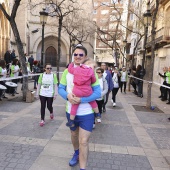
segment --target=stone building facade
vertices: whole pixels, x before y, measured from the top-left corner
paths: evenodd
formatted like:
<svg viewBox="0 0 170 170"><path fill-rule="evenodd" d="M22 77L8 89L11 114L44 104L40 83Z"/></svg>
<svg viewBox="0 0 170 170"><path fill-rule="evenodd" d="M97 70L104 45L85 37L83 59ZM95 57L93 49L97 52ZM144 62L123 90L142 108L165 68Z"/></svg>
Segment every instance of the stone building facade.
<svg viewBox="0 0 170 170"><path fill-rule="evenodd" d="M25 52L28 56L33 55L34 59L39 60L41 60L42 36L42 26L40 22L40 16L39 12L44 8L46 8L46 4L38 5L34 7L34 5L39 1L34 1L22 0L19 8L17 14L16 20L20 35L24 48ZM52 65L56 67L57 60L58 34L58 19L59 18L55 17L48 16L47 23L45 24L44 35L44 55L46 59L46 61L51 61ZM62 29L61 38L61 54L60 65L61 67L65 67L69 62L69 50L70 44L68 35L64 29ZM93 46L93 37L89 37L86 42L81 43L88 49L88 55L93 58L93 48L91 47L91 43ZM89 17L92 13L92 3L91 1L85 2L83 0L79 2L85 4L80 8L85 9L89 9L87 10L82 10L87 13L88 13ZM15 40L13 34L11 36L10 48L16 50L16 55L18 55ZM79 42L75 42L76 45ZM83 12L82 15L83 17Z"/></svg>
<svg viewBox="0 0 170 170"><path fill-rule="evenodd" d="M9 48L10 36L10 28L9 23L3 14L1 10L0 11L0 58L3 58L5 53ZM7 0L0 0L0 2L3 6L4 8L7 12L7 14L10 10L9 9L9 1Z"/></svg>

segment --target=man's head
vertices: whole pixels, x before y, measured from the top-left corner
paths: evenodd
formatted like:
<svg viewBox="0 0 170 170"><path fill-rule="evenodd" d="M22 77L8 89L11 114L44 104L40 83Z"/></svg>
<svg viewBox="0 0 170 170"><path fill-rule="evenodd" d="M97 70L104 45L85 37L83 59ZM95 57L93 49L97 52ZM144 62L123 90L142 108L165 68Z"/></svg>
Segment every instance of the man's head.
<svg viewBox="0 0 170 170"><path fill-rule="evenodd" d="M101 63L101 68L104 70L108 69L107 68L106 63Z"/></svg>
<svg viewBox="0 0 170 170"><path fill-rule="evenodd" d="M79 65L84 62L85 59L86 61L87 57L87 49L85 47L81 46L77 46L73 51L73 55L74 59L73 61L75 65Z"/></svg>
<svg viewBox="0 0 170 170"><path fill-rule="evenodd" d="M126 71L126 67L124 67L123 66L122 71Z"/></svg>

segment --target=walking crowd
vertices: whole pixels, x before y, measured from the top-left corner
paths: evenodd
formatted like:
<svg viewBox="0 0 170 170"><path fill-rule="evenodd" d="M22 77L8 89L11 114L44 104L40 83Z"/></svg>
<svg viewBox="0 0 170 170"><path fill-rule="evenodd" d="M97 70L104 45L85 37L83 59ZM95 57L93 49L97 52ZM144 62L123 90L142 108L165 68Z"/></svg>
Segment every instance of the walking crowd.
<svg viewBox="0 0 170 170"><path fill-rule="evenodd" d="M12 94L10 95L15 96L15 94L19 94L17 91L18 82L21 82L22 84L22 77L21 79L17 79L18 76L22 76L22 71L20 62L17 58L15 54L15 50L12 51L12 54L10 49L5 54L3 59L0 60L0 78L4 79L9 77L14 78L12 81L8 81L4 80L0 81L0 102L3 98L7 98L5 95L5 93ZM33 56L31 56L28 58L27 59L27 54L25 54L25 61L27 68L28 74L36 73L40 73L40 62L36 60L34 60ZM38 80L38 76L34 76L34 89L37 89Z"/></svg>
<svg viewBox="0 0 170 170"><path fill-rule="evenodd" d="M102 116L103 112L106 112L106 105L111 92L112 97L111 101L113 107L116 107L116 96L120 88L120 92L126 95L126 90L128 79L128 75L134 75L129 80L134 89L134 94L139 97L143 97L143 81L133 78L136 77L142 79L145 74L141 65L139 65L127 71L126 67L123 67L120 71L116 66L109 69L106 63L103 63L99 66L91 59L88 56L86 48L82 46L76 46L73 52L73 62L69 64L67 68L65 69L59 83L55 73L52 72L52 66L50 62L45 64L44 72L37 76L34 77L34 89L37 89L35 98L40 99L40 107L41 119L39 124L42 128L45 124L45 113L46 105L49 112L50 119L54 119L53 101L55 100L58 94L66 101L66 115L67 121L66 126L70 128L71 139L74 150L73 156L69 162L69 166L74 166L79 163L80 165L80 170L85 170L86 168L88 153L88 144L91 133L96 123L102 123ZM8 76L13 77L23 74L22 73L18 59L8 51L5 55L4 60L0 60L0 76L4 78ZM34 61L32 55L28 60L26 59L28 73L39 73L40 71L38 61ZM164 74L159 73L163 80L163 85L166 85L170 87L170 68L163 68ZM162 101L167 100L168 92L170 97L170 90L162 86L160 89ZM6 98L4 91L0 89L0 96ZM0 84L6 87L6 82L1 80ZM16 88L12 91L12 95L16 95ZM15 79L11 81L16 84L19 80ZM170 100L167 104L170 104Z"/></svg>

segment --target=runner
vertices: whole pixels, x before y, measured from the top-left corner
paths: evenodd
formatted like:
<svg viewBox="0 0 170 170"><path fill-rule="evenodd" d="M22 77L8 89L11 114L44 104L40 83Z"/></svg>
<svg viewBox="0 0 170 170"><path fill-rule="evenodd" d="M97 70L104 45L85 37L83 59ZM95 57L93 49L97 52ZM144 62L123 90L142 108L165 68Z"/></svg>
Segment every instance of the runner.
<svg viewBox="0 0 170 170"><path fill-rule="evenodd" d="M45 112L46 104L47 102L47 107L50 112L50 118L53 119L54 117L52 103L53 105L53 100L55 100L57 95L58 89L57 85L58 81L56 76L57 75L51 72L52 68L51 64L49 63L48 62L45 66L45 72L40 75L39 77L37 90L36 97L39 98L40 98L41 106L41 119L40 126L44 126L45 122Z"/></svg>
<svg viewBox="0 0 170 170"><path fill-rule="evenodd" d="M77 97L72 94L72 90L74 85L73 82L73 75L68 72L68 69L66 69L63 74L60 82L59 89L59 94L66 100L68 100L66 106L66 113L68 121L69 121L71 108L71 104L79 104L79 106L75 119L75 126L70 128L71 132L71 138L73 146L75 151L73 156L69 163L70 166L75 166L80 160L80 170L85 170L86 168L88 153L88 143L90 135L92 131L94 120L94 114L89 102L93 101L101 97L101 92L99 83L97 78L96 82L92 84L93 94L88 97L80 97L82 98ZM80 65L84 61L87 59L87 51L85 47L81 46L77 46L74 50L73 53L74 59L74 63L75 67Z"/></svg>

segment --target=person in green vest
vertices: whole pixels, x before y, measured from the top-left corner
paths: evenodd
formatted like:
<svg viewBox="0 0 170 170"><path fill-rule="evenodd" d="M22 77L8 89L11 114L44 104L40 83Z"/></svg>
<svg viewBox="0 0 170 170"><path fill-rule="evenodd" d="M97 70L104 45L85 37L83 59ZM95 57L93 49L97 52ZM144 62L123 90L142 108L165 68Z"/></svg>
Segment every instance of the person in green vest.
<svg viewBox="0 0 170 170"><path fill-rule="evenodd" d="M168 102L165 104L170 104L170 67L169 65L168 72L166 72L166 81L168 88L169 86L168 91Z"/></svg>

